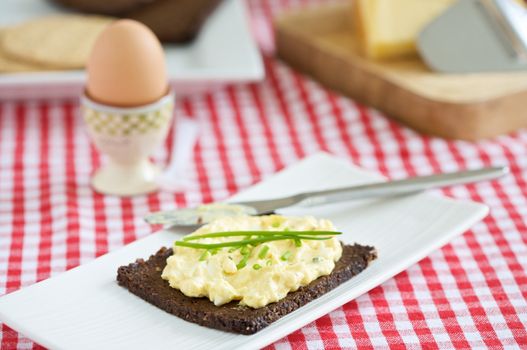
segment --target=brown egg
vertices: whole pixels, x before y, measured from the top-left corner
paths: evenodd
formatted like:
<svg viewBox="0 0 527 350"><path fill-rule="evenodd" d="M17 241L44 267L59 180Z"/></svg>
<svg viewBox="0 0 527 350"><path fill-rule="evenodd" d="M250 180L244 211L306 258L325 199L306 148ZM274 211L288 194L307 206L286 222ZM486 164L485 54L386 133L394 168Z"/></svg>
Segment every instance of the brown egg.
<svg viewBox="0 0 527 350"><path fill-rule="evenodd" d="M152 103L164 96L168 89L166 67L164 53L160 43L151 30L144 25L136 21L126 19L116 21L110 25L100 34L95 43L87 64L87 95L96 102L117 107L133 107Z"/></svg>

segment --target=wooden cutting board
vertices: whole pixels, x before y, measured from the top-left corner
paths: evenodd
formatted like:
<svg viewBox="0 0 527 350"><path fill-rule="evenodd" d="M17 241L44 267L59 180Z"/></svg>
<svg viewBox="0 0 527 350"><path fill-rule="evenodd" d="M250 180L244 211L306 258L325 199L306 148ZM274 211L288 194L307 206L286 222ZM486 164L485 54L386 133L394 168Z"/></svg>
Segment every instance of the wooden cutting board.
<svg viewBox="0 0 527 350"><path fill-rule="evenodd" d="M276 42L278 56L294 67L306 73L328 87L343 93L361 102L375 107L405 124L421 132L448 138L475 140L510 132L527 126L527 73L493 73L462 75L455 75L435 73L428 70L418 57L388 62L375 62L362 57L358 52L357 40L354 36L351 9L349 4L331 5L307 9L284 15L275 21Z"/></svg>

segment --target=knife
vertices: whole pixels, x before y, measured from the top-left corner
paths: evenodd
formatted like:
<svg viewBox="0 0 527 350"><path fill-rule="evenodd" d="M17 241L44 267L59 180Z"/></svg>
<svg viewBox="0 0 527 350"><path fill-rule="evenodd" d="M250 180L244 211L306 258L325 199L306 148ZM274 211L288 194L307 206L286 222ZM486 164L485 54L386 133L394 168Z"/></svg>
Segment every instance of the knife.
<svg viewBox="0 0 527 350"><path fill-rule="evenodd" d="M419 176L404 179L366 184L320 191L305 192L285 197L265 200L206 204L199 207L149 213L144 219L151 224L160 224L168 226L193 226L205 224L223 216L252 215L261 215L273 213L277 209L298 205L306 207L352 200L374 198L391 197L421 192L430 189L495 179L509 173L509 168L505 166L499 166L458 172Z"/></svg>

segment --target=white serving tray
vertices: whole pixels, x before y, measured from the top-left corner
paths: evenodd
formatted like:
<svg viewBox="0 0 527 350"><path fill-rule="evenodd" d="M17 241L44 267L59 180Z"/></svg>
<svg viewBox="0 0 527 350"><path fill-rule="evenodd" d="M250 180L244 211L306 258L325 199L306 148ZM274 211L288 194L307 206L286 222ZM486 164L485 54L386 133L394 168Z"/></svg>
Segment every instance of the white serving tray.
<svg viewBox="0 0 527 350"><path fill-rule="evenodd" d="M67 272L0 298L0 320L43 346L54 349L215 349L250 349L263 347L307 324L375 287L423 258L469 228L487 214L488 208L481 204L425 194L420 194L400 198L350 202L310 208L290 208L281 212L290 215L312 215L331 219L343 233L341 239L347 243L356 242L377 247L379 257L362 273L330 292L279 320L263 330L251 336L233 334L211 329L187 322L149 304L118 285L115 279L117 268L133 261L139 257L146 258L163 246L169 246L181 236L181 232L167 230L156 233ZM380 177L325 154L317 154L296 164L235 196L236 200L266 199L271 195L281 196L303 191L319 190L374 181L378 181Z"/></svg>
<svg viewBox="0 0 527 350"><path fill-rule="evenodd" d="M223 0L223 2L209 18L197 39L190 45L164 45L166 54L168 75L178 94L185 94L203 90L228 83L254 81L261 80L264 76L264 69L258 48L252 36L243 0ZM85 71L66 71L27 73L0 74L0 99L71 97L77 97L81 91L85 80ZM49 1L39 0L0 0L0 27L48 14L65 11L54 6Z"/></svg>

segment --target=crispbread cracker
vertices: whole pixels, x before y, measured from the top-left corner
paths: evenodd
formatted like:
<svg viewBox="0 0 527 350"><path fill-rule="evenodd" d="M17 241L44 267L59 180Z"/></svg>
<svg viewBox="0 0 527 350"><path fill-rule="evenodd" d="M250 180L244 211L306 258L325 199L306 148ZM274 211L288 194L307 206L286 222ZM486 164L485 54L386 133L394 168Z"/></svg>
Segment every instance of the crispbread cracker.
<svg viewBox="0 0 527 350"><path fill-rule="evenodd" d="M0 73L8 73L25 72L34 71L45 70L45 68L20 61L16 61L7 56L0 50Z"/></svg>
<svg viewBox="0 0 527 350"><path fill-rule="evenodd" d="M94 42L99 34L112 20L111 18L96 16L70 15L61 15L39 18L14 26L5 31L2 42L2 50L10 57L17 58L29 63L57 69L71 69L84 67Z"/></svg>
<svg viewBox="0 0 527 350"><path fill-rule="evenodd" d="M14 59L5 54L5 53L2 49L2 42L3 36L6 30L7 29L0 29L0 73L10 73L23 72L44 70L47 68L40 66L28 63L20 60Z"/></svg>

